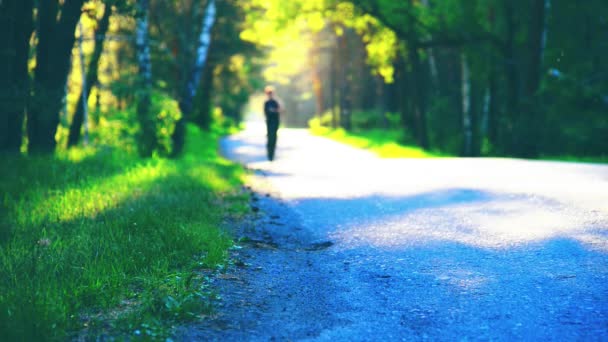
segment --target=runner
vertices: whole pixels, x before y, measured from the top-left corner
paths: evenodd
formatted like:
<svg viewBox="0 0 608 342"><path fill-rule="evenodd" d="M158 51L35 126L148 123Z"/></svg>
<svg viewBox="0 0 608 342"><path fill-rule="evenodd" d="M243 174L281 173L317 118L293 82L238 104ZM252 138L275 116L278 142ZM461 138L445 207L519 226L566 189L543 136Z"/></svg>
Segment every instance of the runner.
<svg viewBox="0 0 608 342"><path fill-rule="evenodd" d="M272 87L268 86L265 88L265 92L268 97L264 104L264 111L266 120L267 132L267 154L268 160L273 161L276 147L277 137L277 132L279 127L280 119L280 115L281 108L279 103L274 97L274 91Z"/></svg>

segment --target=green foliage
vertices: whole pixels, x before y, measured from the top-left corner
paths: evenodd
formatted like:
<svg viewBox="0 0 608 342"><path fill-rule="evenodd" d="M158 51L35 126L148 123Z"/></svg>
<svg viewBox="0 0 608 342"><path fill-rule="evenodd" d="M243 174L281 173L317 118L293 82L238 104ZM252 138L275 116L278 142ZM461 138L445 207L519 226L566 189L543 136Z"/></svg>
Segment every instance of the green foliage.
<svg viewBox="0 0 608 342"><path fill-rule="evenodd" d="M207 64L193 103L194 107L188 119L207 130L211 124L214 108L219 106L224 114L238 123L241 119L241 110L251 94L262 87L260 52L257 46L240 38L240 34L245 17L243 2L236 0L216 1L217 15L213 29ZM184 86L191 72L196 54L196 43L199 39L200 27L204 13L204 3L187 1L162 1L152 0L151 5L151 36L154 41L161 42L152 46L153 77L164 84L163 90L167 95L180 101L185 97Z"/></svg>
<svg viewBox="0 0 608 342"><path fill-rule="evenodd" d="M547 55L545 59L548 71L538 97L543 101L545 113L544 118L545 124L542 136L541 149L545 155L577 155L581 157L605 156L608 149L608 115L608 64L604 57L608 51L605 44L593 43L603 41L608 31L606 20L596 13L603 13L608 7L604 1L592 0L578 6L572 2L558 1L553 4L552 9L554 15L550 17Z"/></svg>
<svg viewBox="0 0 608 342"><path fill-rule="evenodd" d="M400 126L400 119L398 114L394 113L381 113L376 110L357 110L352 112L352 128L362 130L378 128L390 128L395 129Z"/></svg>
<svg viewBox="0 0 608 342"><path fill-rule="evenodd" d="M92 141L97 145L106 146L121 146L121 149L131 152L136 151L140 142L136 139L141 133L141 124L137 118L136 111L136 104L134 103L122 110L115 110L107 114L100 118L96 129L91 132ZM150 120L154 127L154 132L153 143L154 149L151 153L160 156L167 156L171 153L172 147L171 136L174 130L176 122L181 116L178 103L161 90L155 90L151 92L149 113L151 118Z"/></svg>
<svg viewBox="0 0 608 342"><path fill-rule="evenodd" d="M332 127L332 114L331 110L329 110L319 116L316 116L309 120L308 124L310 128L314 129L321 128L327 128Z"/></svg>
<svg viewBox="0 0 608 342"><path fill-rule="evenodd" d="M382 26L376 21L372 23L375 27L369 32L363 33L363 40L366 44L366 47L368 63L372 66L374 71L382 77L386 83L393 83L394 79L394 66L393 61L395 60L398 48L398 43L397 38L393 32Z"/></svg>
<svg viewBox="0 0 608 342"><path fill-rule="evenodd" d="M428 114L429 136L432 146L447 153L456 155L460 152L462 141L461 124L461 115L458 110L451 105L448 99L441 97L436 97L432 102Z"/></svg>
<svg viewBox="0 0 608 342"><path fill-rule="evenodd" d="M400 141L409 140L400 130L390 130L376 129L356 131L350 132L343 129L332 129L320 126L316 123L319 122L314 119L310 122L311 130L313 134L325 137L359 148L370 150L383 158L427 158L446 157L449 155L436 152L426 151L412 144L399 143Z"/></svg>
<svg viewBox="0 0 608 342"><path fill-rule="evenodd" d="M322 136L360 148L368 149L376 153L383 158L426 158L439 157L448 155L435 152L426 151L414 145L414 139L408 134L398 128L399 124L399 116L393 113L386 113L386 119L383 119L379 112L371 111L358 111L353 113L353 131L347 131L341 128L335 129L330 128L332 123L331 112L327 112L319 117L315 117L309 121L309 126L312 134ZM388 128L383 126L388 123Z"/></svg>
<svg viewBox="0 0 608 342"><path fill-rule="evenodd" d="M178 102L167 95L159 91L153 91L151 98L151 114L155 115L156 129L156 138L158 142L159 149L158 152L163 156L169 156L172 150L172 137L177 121L181 118L181 114Z"/></svg>
<svg viewBox="0 0 608 342"><path fill-rule="evenodd" d="M120 146L122 150L131 153L137 153L137 142L135 138L139 130L133 107L129 107L123 110L114 110L111 114L107 114L101 117L96 129L90 132L92 140L95 145L105 147Z"/></svg>
<svg viewBox="0 0 608 342"><path fill-rule="evenodd" d="M189 140L184 157L178 160L155 158L144 160L117 147L76 149L51 157L13 157L0 168L0 186L2 197L0 216L0 268L4 271L0 281L0 336L7 340L64 340L69 332L89 327L91 333L111 322L124 322L117 325L145 331L145 326L166 326L177 319L191 318L208 309L205 299L211 294L201 286L202 280L193 275L193 270L202 267L213 268L225 262L226 252L232 241L221 229L222 221L227 215L241 216L245 209L246 199L235 191L240 184L242 170L219 158L216 152L216 134L205 134L189 126Z"/></svg>
<svg viewBox="0 0 608 342"><path fill-rule="evenodd" d="M246 54L235 54L226 59L224 63L216 67L215 71L219 77L216 77L213 85L215 102L220 107L224 117L228 117L238 124L242 121L242 113L243 108L249 99L250 95L263 88L263 82L260 77L260 67L257 62L252 61Z"/></svg>
<svg viewBox="0 0 608 342"><path fill-rule="evenodd" d="M352 113L352 127L356 130L381 129L385 128L396 129L400 126L400 119L399 114L390 112L382 113L376 110L357 110ZM332 113L330 109L321 115L313 118L308 123L310 127L325 127L327 128L332 126Z"/></svg>

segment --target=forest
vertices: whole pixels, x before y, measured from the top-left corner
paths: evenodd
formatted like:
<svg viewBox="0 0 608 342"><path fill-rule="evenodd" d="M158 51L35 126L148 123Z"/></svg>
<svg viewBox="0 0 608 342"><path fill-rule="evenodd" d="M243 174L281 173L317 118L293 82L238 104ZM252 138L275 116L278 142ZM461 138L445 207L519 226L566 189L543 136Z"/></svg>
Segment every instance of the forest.
<svg viewBox="0 0 608 342"><path fill-rule="evenodd" d="M309 128L319 134L338 132L368 139L380 138L441 156L545 158L605 161L608 156L608 13L606 0L351 0L0 0L0 153L3 158L0 177L0 335L15 339L62 339L83 327L102 330L108 313L131 297L137 310L123 309L126 330L148 326L149 335L163 334L165 321L190 318L209 308L193 300L212 295L192 288L188 273L195 267L220 267L231 244L218 227L225 218L209 209L218 206L234 218L243 214L242 169L223 160L217 151L218 140L260 113L264 87L272 84L285 108L284 126ZM191 257L201 245L206 255L193 263ZM130 231L142 230L135 241ZM135 253L132 243L144 251Z"/></svg>
<svg viewBox="0 0 608 342"><path fill-rule="evenodd" d="M600 0L577 3L562 1L447 1L311 1L271 5L265 2L267 17L278 18L275 23L259 24L244 32L245 38L258 37L263 42L268 35L275 41L274 62L277 82L283 85L283 92L300 98L289 97L290 112L315 116L313 124L363 133L371 130L390 131L400 142L451 155L468 156L501 156L534 157L567 155L580 156L605 156L607 149L607 67L601 56L608 46L601 40L606 36L608 20L600 14L608 6ZM299 70L281 71L294 58L301 58Z"/></svg>
<svg viewBox="0 0 608 342"><path fill-rule="evenodd" d="M607 50L608 19L602 15L608 5L599 0L576 3L556 0L418 1L278 1L234 0L218 1L212 14L202 1L36 1L2 2L2 119L0 149L12 153L49 153L79 144L82 140L102 143L124 139L145 156L154 153L178 156L182 147L186 121L207 130L214 121L239 123L248 100L269 82L276 85L287 109L287 125L304 126L315 116L316 124L353 131L375 129L397 131L400 142L455 155L536 157L550 155L601 156L607 152L608 67L602 56ZM199 40L208 33L209 42Z"/></svg>

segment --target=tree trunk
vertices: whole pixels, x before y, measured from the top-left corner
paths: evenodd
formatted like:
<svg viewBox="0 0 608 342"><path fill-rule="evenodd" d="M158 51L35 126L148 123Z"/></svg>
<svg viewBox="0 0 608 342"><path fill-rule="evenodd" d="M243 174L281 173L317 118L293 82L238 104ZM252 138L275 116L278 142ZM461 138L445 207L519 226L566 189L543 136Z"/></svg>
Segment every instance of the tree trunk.
<svg viewBox="0 0 608 342"><path fill-rule="evenodd" d="M400 52L397 56L395 64L396 75L395 80L396 84L395 88L396 96L396 102L395 104L400 115L401 122L404 131L406 135L415 134L414 122L411 118L412 107L411 102L411 94L409 84L410 73L407 72L407 68L404 57Z"/></svg>
<svg viewBox="0 0 608 342"><path fill-rule="evenodd" d="M28 123L29 151L35 153L52 153L56 147L55 135L59 121L59 114L65 92L65 85L69 71L71 54L75 38L75 27L80 17L83 0L66 0L61 7L61 16L57 22L58 6L58 1L40 1L38 10L39 22L38 42L34 86L34 97L28 113Z"/></svg>
<svg viewBox="0 0 608 342"><path fill-rule="evenodd" d="M340 98L339 102L340 110L340 123L341 127L347 130L351 129L351 122L350 118L351 114L350 88L349 75L351 71L350 68L350 60L348 57L348 49L346 33L345 31L342 36L339 37L339 54L340 74L339 78L340 88Z"/></svg>
<svg viewBox="0 0 608 342"><path fill-rule="evenodd" d="M437 66L435 55L435 49L429 47L427 50L429 66L430 76L430 82L431 88L435 94L438 90L439 86L439 82ZM427 8L431 8L431 5L428 0L421 0L422 5ZM432 39L432 34L425 38L429 41L433 40Z"/></svg>
<svg viewBox="0 0 608 342"><path fill-rule="evenodd" d="M353 34L351 38L354 40L354 46L349 47L352 57L351 66L351 70L353 70L353 78L351 81L351 91L352 107L359 110L368 111L376 109L377 99L377 91L376 78L373 74L371 67L367 62L367 52L364 44L358 34Z"/></svg>
<svg viewBox="0 0 608 342"><path fill-rule="evenodd" d="M498 94L497 73L493 66L493 69L490 74L488 89L489 100L488 105L488 124L487 135L488 139L492 145L492 147L494 150L499 143L499 120L498 115L499 111L498 98Z"/></svg>
<svg viewBox="0 0 608 342"><path fill-rule="evenodd" d="M338 69L338 59L339 55L338 50L335 46L332 50L331 56L330 87L330 103L332 115L332 128L335 129L339 126L338 120L338 112L336 106L337 80L339 72Z"/></svg>
<svg viewBox="0 0 608 342"><path fill-rule="evenodd" d="M482 140L488 136L490 117L490 113L491 93L490 88L485 88L483 92L483 97L480 128L481 136Z"/></svg>
<svg viewBox="0 0 608 342"><path fill-rule="evenodd" d="M488 80L487 91L484 104L484 110L485 130L482 136L482 141L486 136L490 143L491 151L483 151L486 152L495 152L496 148L500 142L499 142L498 93L498 86L497 82L498 74L496 53L490 53L488 56L489 73ZM495 6L491 5L488 10L487 17L488 24L490 28L490 32L495 32L496 26Z"/></svg>
<svg viewBox="0 0 608 342"><path fill-rule="evenodd" d="M410 39L408 43L408 50L409 58L412 68L411 78L412 84L411 88L414 92L413 100L415 105L414 112L416 123L415 132L418 143L423 149L428 149L429 147L426 112L427 101L426 97L427 87L425 80L421 62L419 52L415 44L416 39Z"/></svg>
<svg viewBox="0 0 608 342"><path fill-rule="evenodd" d="M386 110L385 91L385 84L383 79L381 76L377 76L373 79L376 86L375 97L375 107L381 117L383 129L389 129L390 124L388 119Z"/></svg>
<svg viewBox="0 0 608 342"><path fill-rule="evenodd" d="M462 108L463 139L462 156L473 156L473 133L471 113L471 83L469 65L466 56L463 51L461 54L461 74Z"/></svg>
<svg viewBox="0 0 608 342"><path fill-rule="evenodd" d="M22 141L24 112L26 105L29 89L29 77L27 68L29 51L29 41L33 28L33 0L11 0L0 3L0 151L14 154L19 153Z"/></svg>
<svg viewBox="0 0 608 342"><path fill-rule="evenodd" d="M137 6L136 45L139 79L137 93L138 97L137 102L137 115L140 125L139 142L138 146L140 153L143 157L150 157L157 146L155 123L150 112L151 102L151 79L152 75L150 55L149 36L149 23L148 19L149 11L149 0L138 0Z"/></svg>
<svg viewBox="0 0 608 342"><path fill-rule="evenodd" d="M208 63L204 69L201 86L199 87L199 91L196 97L197 103L196 107L194 111L198 112L192 119L193 122L203 130L210 130L212 119L211 114L213 109L212 104L213 81L214 77L212 64ZM236 122L238 116L232 115Z"/></svg>
<svg viewBox="0 0 608 342"><path fill-rule="evenodd" d="M526 61L525 78L522 97L519 104L520 113L517 118L515 128L517 132L514 135L513 147L512 151L515 155L525 157L534 157L538 156L538 144L540 131L541 117L541 111L539 107L538 94L542 71L542 59L544 51L545 21L546 11L548 7L548 0L532 0L530 6L531 19L527 31Z"/></svg>
<svg viewBox="0 0 608 342"><path fill-rule="evenodd" d="M525 93L526 101L533 101L539 88L541 76L542 59L544 54L546 31L545 19L547 10L549 5L549 0L532 0L531 9L531 13L532 17L529 23L528 35L528 69L526 73L527 77L527 81L525 85Z"/></svg>
<svg viewBox="0 0 608 342"><path fill-rule="evenodd" d="M470 104L471 121L472 133L472 152L471 156L476 157L481 155L482 140L481 125L481 121L483 113L484 90L481 84L475 78L471 77Z"/></svg>
<svg viewBox="0 0 608 342"><path fill-rule="evenodd" d="M310 49L309 58L310 67L312 84L314 96L315 96L316 114L319 117L321 117L324 111L323 104L323 89L321 76L320 63L319 33L312 33L312 48Z"/></svg>
<svg viewBox="0 0 608 342"><path fill-rule="evenodd" d="M104 12L97 29L95 32L95 47L87 71L85 84L90 85L98 83L98 73L99 61L102 54L105 37L109 27L109 20L112 13L112 7L109 3L104 6ZM81 130L84 117L84 106L87 102L91 92L89 91L87 95L87 101L83 103L84 100L82 90L76 108L70 128L68 140L68 148L77 145L80 139Z"/></svg>
<svg viewBox="0 0 608 342"><path fill-rule="evenodd" d="M507 85L506 92L506 101L505 105L507 126L505 132L506 136L504 142L507 152L513 152L513 146L518 139L515 136L515 124L517 120L517 116L520 92L518 63L516 58L515 49L515 36L516 32L515 21L514 5L511 0L503 0L506 29L506 35L505 44L503 52L504 67L505 77Z"/></svg>
<svg viewBox="0 0 608 342"><path fill-rule="evenodd" d="M210 0L207 5L198 42L196 60L183 94L179 103L182 114L176 125L172 138L173 142L173 148L172 155L175 157L181 154L184 148L186 131L186 123L188 122L189 116L192 110L192 103L201 78L201 74L205 66L211 41L211 33L214 23L216 15L216 9L215 0Z"/></svg>
<svg viewBox="0 0 608 342"><path fill-rule="evenodd" d="M17 25L16 9L18 0L12 0L10 1L0 2L0 116L0 151L7 152L16 152L9 147L8 139L8 135L10 131L9 122L13 120L18 109L11 106L14 90L12 87L13 73L16 53L15 48Z"/></svg>

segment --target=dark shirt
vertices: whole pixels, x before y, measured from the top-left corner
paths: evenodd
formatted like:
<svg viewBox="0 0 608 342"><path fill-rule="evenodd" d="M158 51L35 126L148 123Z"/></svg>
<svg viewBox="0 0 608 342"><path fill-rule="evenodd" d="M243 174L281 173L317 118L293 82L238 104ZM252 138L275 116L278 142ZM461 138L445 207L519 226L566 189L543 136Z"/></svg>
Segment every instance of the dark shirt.
<svg viewBox="0 0 608 342"><path fill-rule="evenodd" d="M273 99L268 99L264 104L264 112L267 120L270 118L274 119L278 119L279 105L277 101Z"/></svg>

